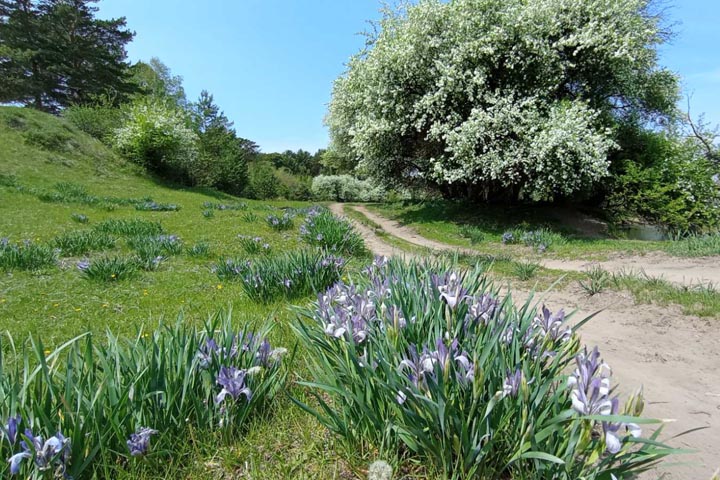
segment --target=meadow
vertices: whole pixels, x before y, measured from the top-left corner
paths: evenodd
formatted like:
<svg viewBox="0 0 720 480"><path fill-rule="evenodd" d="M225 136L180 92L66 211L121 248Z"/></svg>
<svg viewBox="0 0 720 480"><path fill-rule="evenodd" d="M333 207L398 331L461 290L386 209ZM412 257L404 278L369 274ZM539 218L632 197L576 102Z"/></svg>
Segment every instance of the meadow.
<svg viewBox="0 0 720 480"><path fill-rule="evenodd" d="M642 436L641 429L659 422L642 417L642 399L637 394L618 398L610 388L610 375L597 350L586 349L570 325L585 322L502 294L483 263L450 258L409 263L372 257L350 225L321 206L297 202L244 200L208 190L179 188L146 175L63 120L25 110L4 107L0 111L0 270L0 326L3 330L0 387L3 439L0 450L7 460L0 470L33 478L351 478L389 478L386 464L369 464L382 459L402 478L621 478L649 469L675 450L662 444L662 427Z"/></svg>

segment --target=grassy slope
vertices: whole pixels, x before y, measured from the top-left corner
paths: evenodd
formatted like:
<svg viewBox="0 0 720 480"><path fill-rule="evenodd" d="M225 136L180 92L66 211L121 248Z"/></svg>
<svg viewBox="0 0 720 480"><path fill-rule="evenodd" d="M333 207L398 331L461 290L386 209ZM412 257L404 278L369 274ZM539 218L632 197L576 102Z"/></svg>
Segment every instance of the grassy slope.
<svg viewBox="0 0 720 480"><path fill-rule="evenodd" d="M259 235L266 239L277 253L298 246L296 230L286 234L277 233L268 228L264 220L271 206L303 206L296 202L246 202L259 219L253 222L244 221L244 211L216 211L214 218L206 219L202 214L204 201L234 203L237 199L216 193L168 188L124 163L103 145L78 131L64 120L28 110L2 107L0 113L0 186L13 177L19 185L50 190L57 182L70 182L84 186L92 195L128 198L152 197L157 202L175 203L183 208L178 212L139 212L129 205L110 211L102 207L68 203L44 203L34 195L6 186L0 187L0 237L10 236L13 241L25 239L49 241L60 232L84 229L108 218L142 218L161 222L167 234L178 234L186 246L202 240L211 243L211 258L199 259L184 254L169 259L157 272L144 272L136 279L115 284L94 283L83 278L74 266L77 259L61 259L61 266L38 272L0 272L0 330L11 332L17 342L31 334L39 334L48 347L88 330L102 334L108 327L118 334L133 335L142 327L153 329L163 316L173 322L180 311L184 312L186 321L201 322L212 312L231 305L236 317L258 322L270 318L275 324L271 341L292 348L294 339L288 327L289 313L283 304L260 306L245 298L239 285L220 282L209 267L218 256L243 255L236 238L238 234ZM143 475L147 478L219 478L243 471L254 478L334 478L347 469L348 462L339 458L323 428L283 397L277 404L274 417L253 422L246 440L233 445L218 444L212 439L202 439L189 450L182 441L172 460L156 472L151 466ZM83 213L91 219L89 225L81 225L71 220L72 213ZM283 451L282 457L271 461L266 454ZM302 360L296 360L295 371L302 374ZM119 248L111 253L122 254L126 247L119 241ZM128 473L126 478L138 478L135 473Z"/></svg>

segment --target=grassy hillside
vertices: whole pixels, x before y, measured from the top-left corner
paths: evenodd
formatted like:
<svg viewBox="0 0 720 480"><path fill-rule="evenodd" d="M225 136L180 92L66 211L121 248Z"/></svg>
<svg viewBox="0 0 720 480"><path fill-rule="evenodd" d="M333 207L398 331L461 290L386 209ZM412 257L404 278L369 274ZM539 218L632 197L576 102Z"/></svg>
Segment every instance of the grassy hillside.
<svg viewBox="0 0 720 480"><path fill-rule="evenodd" d="M79 131L63 119L26 109L3 107L0 112L0 238L9 237L10 242L30 241L54 246L57 237L79 231L90 231L101 222L111 219L140 219L160 223L165 234L178 235L186 248L204 241L209 245L208 257L194 257L185 252L168 259L156 272L142 272L135 281L106 284L87 281L75 266L82 259L129 254L126 239L118 237L115 248L78 256L60 255L59 265L36 271L18 271L0 272L0 328L22 339L28 333L42 333L45 342L50 346L86 330L102 332L109 327L119 333L134 333L141 324L154 323L162 316L173 318L182 310L190 321L199 321L218 308L231 305L249 317L263 317L274 309L243 301L238 285L222 284L210 268L219 257L244 255L237 235L261 236L276 251L296 247L297 235L277 233L268 227L264 219L275 206L302 206L292 202L266 202L242 201L248 208L240 210L207 209L207 203L234 205L241 200L211 191L205 192L170 188L142 173L138 168L123 161L101 143ZM138 211L132 201L146 200L177 205L180 211ZM73 214L85 215L89 220L86 225L73 221ZM212 219L202 214L209 210L213 212Z"/></svg>

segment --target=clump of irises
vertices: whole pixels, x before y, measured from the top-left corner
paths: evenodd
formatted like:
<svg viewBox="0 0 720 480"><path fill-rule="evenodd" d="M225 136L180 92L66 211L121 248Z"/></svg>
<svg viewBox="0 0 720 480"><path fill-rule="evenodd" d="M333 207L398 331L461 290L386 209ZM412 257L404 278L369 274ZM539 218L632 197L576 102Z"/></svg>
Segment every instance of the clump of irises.
<svg viewBox="0 0 720 480"><path fill-rule="evenodd" d="M300 227L300 238L308 244L322 249L326 251L349 256L357 255L365 252L364 243L361 236L355 231L349 221L338 217L328 210L320 207L316 207L308 210L305 218Z"/></svg>
<svg viewBox="0 0 720 480"><path fill-rule="evenodd" d="M247 254L253 255L263 253L268 254L271 250L270 244L266 242L263 238L258 236L252 237L250 236L240 235L238 236L240 244Z"/></svg>
<svg viewBox="0 0 720 480"><path fill-rule="evenodd" d="M285 212L280 216L273 214L268 215L266 218L266 222L268 226L274 230L279 231L291 230L294 226L293 215L287 212Z"/></svg>
<svg viewBox="0 0 720 480"><path fill-rule="evenodd" d="M9 474L17 475L24 471L28 472L35 471L42 475L47 473L54 478L68 478L66 473L71 457L71 444L69 439L59 432L45 439L40 435L34 434L32 428L26 428L21 435L19 426L24 422L20 414L9 417L2 431L3 440L9 444L11 455L7 460L9 464ZM34 475L25 475L29 478Z"/></svg>
<svg viewBox="0 0 720 480"><path fill-rule="evenodd" d="M221 280L240 282L247 296L258 302L269 303L282 299L292 299L312 294L328 287L339 280L345 268L346 260L341 257L320 252L304 251L292 251L280 256L265 256L249 260L228 258L223 259L211 268Z"/></svg>
<svg viewBox="0 0 720 480"><path fill-rule="evenodd" d="M87 215L78 213L75 213L71 214L71 219L76 222L82 224L86 224L89 222L89 218Z"/></svg>
<svg viewBox="0 0 720 480"><path fill-rule="evenodd" d="M0 239L0 269L5 270L38 270L56 265L59 251L51 246L41 243L26 240L16 243L5 237Z"/></svg>
<svg viewBox="0 0 720 480"><path fill-rule="evenodd" d="M168 203L160 203L153 201L147 201L135 205L135 209L139 211L154 211L158 212L171 211L179 211L181 207L176 204Z"/></svg>
<svg viewBox="0 0 720 480"><path fill-rule="evenodd" d="M174 326L159 326L150 333L141 331L131 339L119 339L110 333L106 339L96 343L92 337L78 337L51 351L27 349L19 365L42 365L42 374L28 374L24 368L11 367L5 362L0 362L0 410L4 415L0 428L0 478L16 475L20 478L105 478L109 471L140 458L151 463L156 454L176 448L178 439L193 435L234 440L242 433L248 419L266 407L285 383L287 372L283 358L288 350L271 346L268 326L260 329L238 328L228 311L212 317L203 328L190 325L180 317ZM39 339L33 339L33 344L40 345Z"/></svg>
<svg viewBox="0 0 720 480"><path fill-rule="evenodd" d="M469 270L445 263L410 263L378 257L355 283L339 282L320 294L312 307L304 310L294 328L313 359L310 384L324 394L315 396L322 408L307 408L328 428L359 448L381 445L395 455L400 450L411 451L449 478L604 478L614 474L618 479L642 471L673 451L653 437L652 442L638 443L639 429L632 419L641 413L642 401L635 395L623 408L611 392L608 370L596 351L581 351L579 339L564 311L532 304L531 298L518 308L508 293L503 295L487 279L481 266ZM576 372L567 377L572 365L576 365Z"/></svg>

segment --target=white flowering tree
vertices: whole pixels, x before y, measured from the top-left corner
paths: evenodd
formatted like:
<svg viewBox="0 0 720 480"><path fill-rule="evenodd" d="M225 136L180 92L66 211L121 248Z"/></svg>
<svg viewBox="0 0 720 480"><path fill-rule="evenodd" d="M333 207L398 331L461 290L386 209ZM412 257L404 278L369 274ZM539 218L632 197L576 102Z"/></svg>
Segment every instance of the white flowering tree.
<svg viewBox="0 0 720 480"><path fill-rule="evenodd" d="M128 108L123 126L115 132L114 145L120 152L133 161L172 178L183 180L192 179L196 174L198 163L197 135L189 126L184 112L158 101L149 101L134 103Z"/></svg>
<svg viewBox="0 0 720 480"><path fill-rule="evenodd" d="M613 130L618 122L655 120L673 111L678 89L676 76L658 66L656 48L666 38L659 17L652 14L650 0L425 0L396 12L387 11L365 49L351 59L346 73L336 81L327 119L334 151L354 159L359 169L385 184L411 184L420 180L437 186L448 196L488 197L499 194L534 200L550 200L559 196L570 196L609 175L609 153L618 147Z"/></svg>

